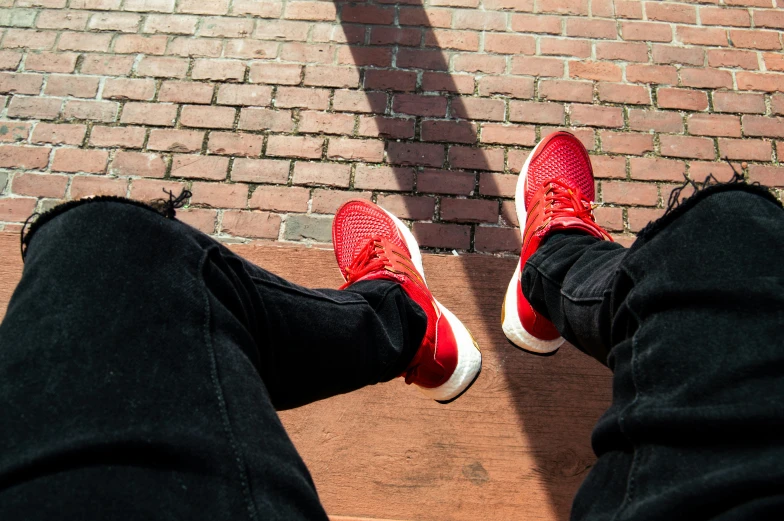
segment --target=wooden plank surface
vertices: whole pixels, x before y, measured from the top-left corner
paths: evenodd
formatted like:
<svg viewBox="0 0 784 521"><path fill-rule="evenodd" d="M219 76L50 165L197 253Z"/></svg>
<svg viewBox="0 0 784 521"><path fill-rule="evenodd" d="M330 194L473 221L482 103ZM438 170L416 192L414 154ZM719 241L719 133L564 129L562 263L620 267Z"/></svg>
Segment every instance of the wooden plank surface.
<svg viewBox="0 0 784 521"><path fill-rule="evenodd" d="M590 430L610 401L610 372L569 345L548 358L523 353L507 342L500 329L500 303L516 261L477 255L457 256L425 255L424 262L428 281L436 297L466 323L483 349L483 373L468 393L450 405L440 405L398 380L320 402L281 414L284 424L311 471L325 507L335 521L567 520L572 496L594 461L589 442ZM232 248L261 267L309 287L337 287L341 282L331 251L308 249L237 245ZM21 274L17 235L0 234L0 316L4 311L11 293Z"/></svg>

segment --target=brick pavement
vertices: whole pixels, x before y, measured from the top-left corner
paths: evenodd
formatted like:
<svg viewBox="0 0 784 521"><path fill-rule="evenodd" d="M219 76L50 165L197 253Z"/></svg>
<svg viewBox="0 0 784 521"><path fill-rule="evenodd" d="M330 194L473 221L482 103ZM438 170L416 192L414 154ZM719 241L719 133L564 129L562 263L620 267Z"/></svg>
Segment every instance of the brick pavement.
<svg viewBox="0 0 784 521"><path fill-rule="evenodd" d="M784 189L784 69L782 0L705 0L690 2L611 0L424 0L331 1L267 0L0 0L0 227L15 232L29 213L86 195L109 194L144 199L160 197L163 189L189 188L194 194L182 219L225 240L328 242L332 212L349 197L370 197L413 223L414 234L427 247L499 253L517 250L519 241L511 198L519 170L534 142L555 128L571 128L592 152L601 206L597 219L627 244L648 221L662 214L669 193L685 175L698 181L711 173L724 180L732 173L721 157L733 160L749 179Z"/></svg>

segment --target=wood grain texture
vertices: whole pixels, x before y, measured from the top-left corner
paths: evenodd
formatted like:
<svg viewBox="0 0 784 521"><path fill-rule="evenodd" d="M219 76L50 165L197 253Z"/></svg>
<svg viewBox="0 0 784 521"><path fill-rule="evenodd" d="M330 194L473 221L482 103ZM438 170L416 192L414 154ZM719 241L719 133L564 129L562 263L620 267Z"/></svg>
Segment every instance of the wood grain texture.
<svg viewBox="0 0 784 521"><path fill-rule="evenodd" d="M435 296L469 327L482 348L484 365L480 378L467 394L450 405L439 405L399 379L280 414L284 424L311 471L325 507L335 521L567 520L573 495L594 461L589 440L591 427L610 403L610 371L567 345L549 358L523 353L507 342L500 328L501 301L516 261L485 256L424 256L425 273ZM231 248L261 267L309 287L336 287L341 283L332 252L324 250L237 245ZM16 235L0 233L0 314L4 312L22 269Z"/></svg>

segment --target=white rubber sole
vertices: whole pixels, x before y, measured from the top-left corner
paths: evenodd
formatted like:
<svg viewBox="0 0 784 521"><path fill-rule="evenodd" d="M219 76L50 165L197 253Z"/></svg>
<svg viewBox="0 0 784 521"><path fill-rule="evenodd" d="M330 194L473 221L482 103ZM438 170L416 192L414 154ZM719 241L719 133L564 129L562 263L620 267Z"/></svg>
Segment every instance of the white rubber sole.
<svg viewBox="0 0 784 521"><path fill-rule="evenodd" d="M481 370L482 362L481 353L472 335L462 322L448 309L436 300L438 306L444 319L446 319L451 327L457 343L458 359L457 365L451 377L443 384L434 388L417 387L425 396L443 403L449 402L457 398L470 388L477 378ZM417 242L410 230L396 217L389 212L382 208L395 223L403 238L411 255L412 262L426 282L422 261L422 256Z"/></svg>
<svg viewBox="0 0 784 521"><path fill-rule="evenodd" d="M517 312L517 289L520 284L521 274L520 262L518 262L515 272L508 286L502 310L502 328L506 337L515 345L523 349L540 354L549 354L558 349L565 342L562 337L552 340L541 340L524 329ZM527 175L530 162L544 140L542 140L531 152L527 158L520 172L515 192L515 205L519 225L524 229L527 216L525 205L525 194L527 186Z"/></svg>

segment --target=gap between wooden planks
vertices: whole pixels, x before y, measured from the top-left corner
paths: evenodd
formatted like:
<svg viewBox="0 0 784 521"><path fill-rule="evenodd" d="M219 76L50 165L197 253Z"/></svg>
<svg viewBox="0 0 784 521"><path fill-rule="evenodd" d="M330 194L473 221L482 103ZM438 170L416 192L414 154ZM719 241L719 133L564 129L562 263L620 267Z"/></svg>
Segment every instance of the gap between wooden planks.
<svg viewBox="0 0 784 521"><path fill-rule="evenodd" d="M469 392L451 405L441 405L420 395L416 389L397 380L281 413L282 421L312 473L321 498L333 521L567 520L572 497L594 461L589 442L591 427L610 403L610 371L566 344L554 357L540 357L521 352L507 342L500 329L500 309L504 292L516 260L476 255L456 256L424 255L425 272L434 295L468 325L482 349L484 365L481 376ZM231 249L267 270L309 287L337 287L341 282L332 251L290 247L234 245ZM22 270L17 234L0 233L0 317L3 313Z"/></svg>

